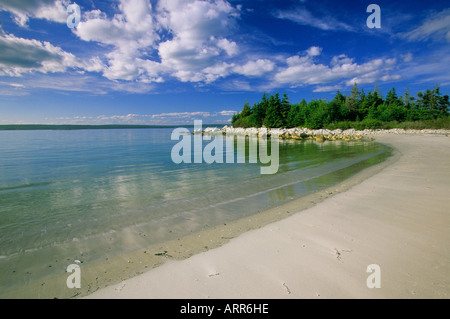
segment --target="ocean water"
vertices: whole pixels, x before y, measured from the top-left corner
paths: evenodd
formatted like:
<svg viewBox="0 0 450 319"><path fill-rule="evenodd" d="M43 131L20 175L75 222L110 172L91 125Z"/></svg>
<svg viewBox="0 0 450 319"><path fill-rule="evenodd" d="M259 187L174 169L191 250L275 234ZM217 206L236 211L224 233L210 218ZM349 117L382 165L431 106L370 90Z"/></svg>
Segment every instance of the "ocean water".
<svg viewBox="0 0 450 319"><path fill-rule="evenodd" d="M280 142L278 174L261 175L260 164L243 163L175 164L171 158L171 149L177 142L170 139L173 128L153 129L84 130L68 131L0 131L0 297L20 297L26 287L56 273L61 274L68 265L79 259L84 265L130 252L156 243L160 243L263 211L337 183L366 167L379 162L382 155L387 153L388 147L372 142L328 142L296 141ZM23 296L42 297L41 293L28 292ZM210 141L203 141L204 147Z"/></svg>

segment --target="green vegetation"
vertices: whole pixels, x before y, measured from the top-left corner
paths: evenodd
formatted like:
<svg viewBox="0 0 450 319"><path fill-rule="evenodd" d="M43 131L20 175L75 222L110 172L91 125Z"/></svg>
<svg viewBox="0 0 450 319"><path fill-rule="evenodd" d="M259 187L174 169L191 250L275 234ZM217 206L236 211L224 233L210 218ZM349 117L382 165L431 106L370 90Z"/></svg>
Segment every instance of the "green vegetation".
<svg viewBox="0 0 450 319"><path fill-rule="evenodd" d="M438 85L432 90L428 89L423 93L419 91L415 99L407 90L402 97L398 97L395 88L391 88L384 99L376 86L374 92L366 93L355 84L348 96L338 91L331 101L318 99L307 102L303 99L299 104L290 104L286 93L281 99L278 93L270 96L265 92L260 102L256 103L251 108L247 101L244 106L243 110L232 117L232 127L252 127L282 128L305 127L312 129L345 129L354 128L359 130L368 129L387 129L391 128L420 129L430 128L435 129L442 128L449 129L450 123L449 110L450 104L448 95L442 95Z"/></svg>

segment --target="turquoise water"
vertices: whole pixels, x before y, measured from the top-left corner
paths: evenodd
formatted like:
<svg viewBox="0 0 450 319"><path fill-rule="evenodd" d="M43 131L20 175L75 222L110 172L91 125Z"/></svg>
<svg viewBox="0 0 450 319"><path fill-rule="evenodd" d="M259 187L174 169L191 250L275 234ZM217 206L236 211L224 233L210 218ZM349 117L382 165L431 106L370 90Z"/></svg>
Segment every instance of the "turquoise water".
<svg viewBox="0 0 450 319"><path fill-rule="evenodd" d="M155 243L167 241L209 227L254 214L339 182L349 174L338 173L345 168L354 167L356 172L359 164L387 151L385 146L370 142L333 142L321 144L309 141L281 143L279 171L273 175L261 175L259 164L208 164L174 164L171 159L171 149L178 142L170 140L171 129L121 129L117 130L44 131L0 131L0 287L3 296L8 296L8 290L53 273L57 265L59 271L78 258L87 264L108 256L119 255Z"/></svg>

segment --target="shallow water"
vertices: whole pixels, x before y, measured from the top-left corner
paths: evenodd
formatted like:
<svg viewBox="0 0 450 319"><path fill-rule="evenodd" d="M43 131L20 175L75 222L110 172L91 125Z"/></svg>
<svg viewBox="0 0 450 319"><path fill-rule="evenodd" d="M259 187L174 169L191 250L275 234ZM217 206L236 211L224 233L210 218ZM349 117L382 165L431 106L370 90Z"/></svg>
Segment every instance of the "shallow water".
<svg viewBox="0 0 450 319"><path fill-rule="evenodd" d="M40 131L0 131L0 296L8 297L10 291L56 273L64 273L66 267L77 259L87 265L103 258L117 256L156 243L163 242L247 216L274 207L337 183L360 169L357 165L386 152L386 146L371 142L327 142L322 144L310 141L280 142L278 174L262 176L259 164L249 164L248 157L245 164L174 164L171 158L172 147L177 143L170 138L173 129L125 129L120 130ZM210 142L203 140L203 146Z"/></svg>

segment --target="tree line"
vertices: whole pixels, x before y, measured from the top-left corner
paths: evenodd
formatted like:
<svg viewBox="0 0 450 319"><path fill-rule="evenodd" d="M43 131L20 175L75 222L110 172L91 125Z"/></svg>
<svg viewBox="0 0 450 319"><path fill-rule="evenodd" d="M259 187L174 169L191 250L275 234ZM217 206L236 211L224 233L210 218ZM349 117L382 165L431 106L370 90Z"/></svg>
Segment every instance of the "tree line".
<svg viewBox="0 0 450 319"><path fill-rule="evenodd" d="M360 123L359 128L380 128L383 122L403 122L422 121L438 119L448 119L450 105L449 96L441 94L439 84L433 89L427 89L425 93L419 92L416 97L410 95L408 88L402 97L398 96L393 86L384 98L377 87L371 92L365 93L363 89L359 89L356 82L348 96L338 91L332 100L315 99L308 102L304 99L299 103L291 104L285 92L281 98L278 92L270 96L266 93L263 94L262 99L251 107L247 101L244 105L242 111L233 115L231 123L233 127L254 127L281 128L304 127L315 129L330 127L339 123Z"/></svg>

